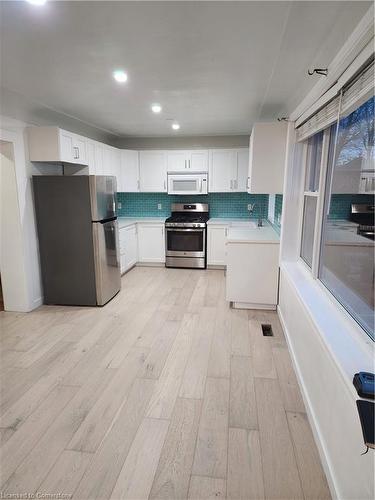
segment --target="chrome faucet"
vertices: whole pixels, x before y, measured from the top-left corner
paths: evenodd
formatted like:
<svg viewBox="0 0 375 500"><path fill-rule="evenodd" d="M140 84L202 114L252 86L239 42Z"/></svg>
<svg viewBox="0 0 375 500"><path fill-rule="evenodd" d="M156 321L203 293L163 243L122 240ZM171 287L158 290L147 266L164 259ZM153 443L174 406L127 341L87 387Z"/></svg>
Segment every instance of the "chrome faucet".
<svg viewBox="0 0 375 500"><path fill-rule="evenodd" d="M248 210L250 214L250 216L252 216L255 208L257 206L254 202L253 204L248 204Z"/></svg>
<svg viewBox="0 0 375 500"><path fill-rule="evenodd" d="M254 211L257 206L258 205L254 203L252 204L248 204L248 209L250 214L250 218L252 216ZM263 227L263 221L261 216L259 216L258 219L257 226L259 227Z"/></svg>

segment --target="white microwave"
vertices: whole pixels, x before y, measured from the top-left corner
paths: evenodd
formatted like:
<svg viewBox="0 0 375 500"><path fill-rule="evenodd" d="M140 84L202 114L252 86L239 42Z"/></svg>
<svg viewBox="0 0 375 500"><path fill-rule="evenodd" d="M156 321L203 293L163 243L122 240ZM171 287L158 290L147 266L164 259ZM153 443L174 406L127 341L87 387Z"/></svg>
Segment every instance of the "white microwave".
<svg viewBox="0 0 375 500"><path fill-rule="evenodd" d="M168 176L168 194L183 195L192 195L207 194L208 190L208 173L196 173L192 174L182 173L169 173Z"/></svg>

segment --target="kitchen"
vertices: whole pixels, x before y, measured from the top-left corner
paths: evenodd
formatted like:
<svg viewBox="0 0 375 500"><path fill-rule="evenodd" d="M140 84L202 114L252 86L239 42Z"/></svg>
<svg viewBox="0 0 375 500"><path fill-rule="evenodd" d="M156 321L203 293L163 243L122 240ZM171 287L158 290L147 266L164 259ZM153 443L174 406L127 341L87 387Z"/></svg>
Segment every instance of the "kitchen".
<svg viewBox="0 0 375 500"><path fill-rule="evenodd" d="M359 389L353 381L372 376L374 353L374 277L373 8L370 2L104 2L54 2L33 0L2 3L1 143L1 242L0 267L4 312L0 312L3 389L0 424L3 454L1 488L4 494L66 494L73 498L372 498L374 456L368 427L373 409L371 383ZM302 32L307 40L296 50Z"/></svg>

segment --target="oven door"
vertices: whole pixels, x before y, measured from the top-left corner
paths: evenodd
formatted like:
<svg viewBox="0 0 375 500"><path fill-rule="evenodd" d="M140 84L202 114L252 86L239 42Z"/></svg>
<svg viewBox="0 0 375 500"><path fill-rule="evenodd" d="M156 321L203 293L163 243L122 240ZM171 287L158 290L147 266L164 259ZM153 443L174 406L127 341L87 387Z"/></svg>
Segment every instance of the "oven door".
<svg viewBox="0 0 375 500"><path fill-rule="evenodd" d="M168 194L183 195L190 195L207 194L207 174L168 174Z"/></svg>
<svg viewBox="0 0 375 500"><path fill-rule="evenodd" d="M206 247L205 228L166 228L166 257L199 257L204 258Z"/></svg>

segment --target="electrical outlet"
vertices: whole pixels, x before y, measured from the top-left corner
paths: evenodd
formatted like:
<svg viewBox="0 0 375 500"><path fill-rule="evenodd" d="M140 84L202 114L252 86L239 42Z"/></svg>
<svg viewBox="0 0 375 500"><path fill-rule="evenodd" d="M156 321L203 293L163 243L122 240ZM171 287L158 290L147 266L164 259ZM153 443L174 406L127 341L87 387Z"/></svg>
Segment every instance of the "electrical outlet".
<svg viewBox="0 0 375 500"><path fill-rule="evenodd" d="M247 210L250 211L254 210L253 209L253 208L252 204L248 204L247 206Z"/></svg>
<svg viewBox="0 0 375 500"><path fill-rule="evenodd" d="M161 210L162 209L162 205L163 204L159 203L157 205L158 210Z"/></svg>
<svg viewBox="0 0 375 500"><path fill-rule="evenodd" d="M122 203L120 202L117 203L118 209L121 209L122 207Z"/></svg>

